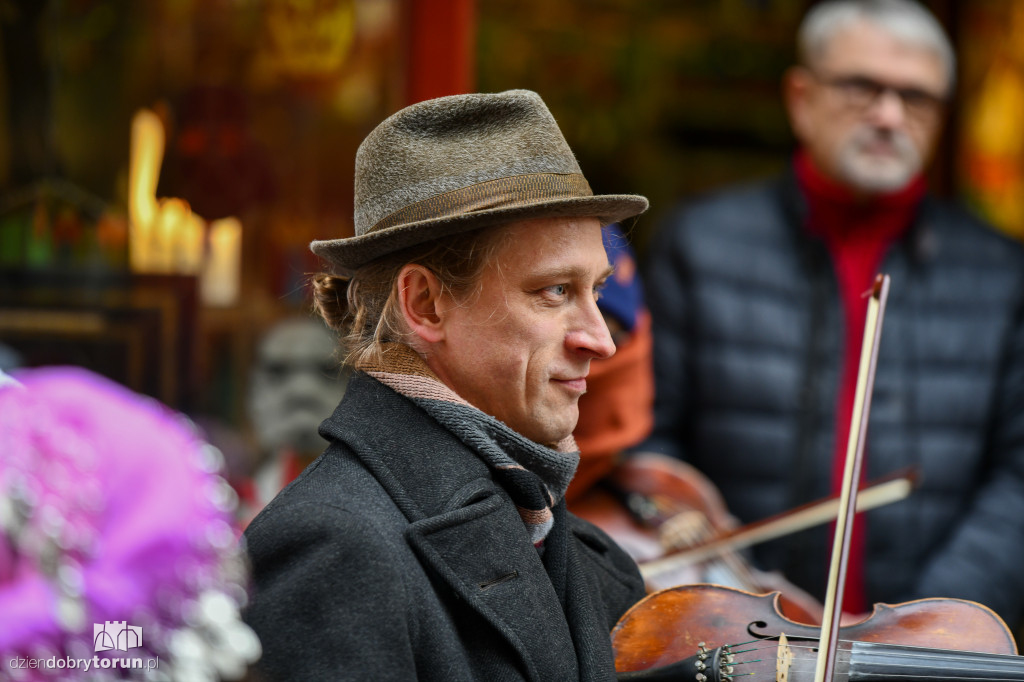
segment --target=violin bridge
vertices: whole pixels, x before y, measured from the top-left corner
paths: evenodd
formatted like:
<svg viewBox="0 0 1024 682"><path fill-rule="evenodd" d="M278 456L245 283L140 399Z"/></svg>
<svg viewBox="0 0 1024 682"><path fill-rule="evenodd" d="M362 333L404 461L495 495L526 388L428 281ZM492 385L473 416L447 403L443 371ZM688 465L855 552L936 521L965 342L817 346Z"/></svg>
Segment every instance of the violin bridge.
<svg viewBox="0 0 1024 682"><path fill-rule="evenodd" d="M783 633L779 637L779 642L777 650L776 669L776 682L788 682L789 676L789 672L793 659L793 652L789 646L787 636Z"/></svg>

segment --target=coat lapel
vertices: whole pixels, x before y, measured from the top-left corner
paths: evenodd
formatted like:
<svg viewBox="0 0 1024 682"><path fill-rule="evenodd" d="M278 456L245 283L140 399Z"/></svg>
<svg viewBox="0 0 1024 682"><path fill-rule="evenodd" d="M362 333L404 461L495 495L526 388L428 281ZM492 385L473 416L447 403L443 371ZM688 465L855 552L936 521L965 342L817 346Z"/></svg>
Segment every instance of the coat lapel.
<svg viewBox="0 0 1024 682"><path fill-rule="evenodd" d="M555 523L546 543L548 548L544 558L548 573L564 609L571 633L578 660L586 662L578 677L583 681L615 679L614 662L610 645L610 632L604 621L604 610L596 604L595 586L588 581L581 561L578 544L574 540L569 528L566 506L564 500L553 508Z"/></svg>
<svg viewBox="0 0 1024 682"><path fill-rule="evenodd" d="M489 482L492 494L472 504L410 524L406 537L422 560L463 599L495 628L517 652L530 679L578 680L571 634L559 601L536 550L531 544L523 524L511 503Z"/></svg>
<svg viewBox="0 0 1024 682"><path fill-rule="evenodd" d="M375 476L410 522L405 537L423 564L500 633L518 655L529 680L579 680L573 641L561 600L509 496L491 480L490 470L475 454L416 405L364 374L355 374L348 392L335 414L321 426L321 435L346 442ZM401 429L383 428L382 423L401 424Z"/></svg>

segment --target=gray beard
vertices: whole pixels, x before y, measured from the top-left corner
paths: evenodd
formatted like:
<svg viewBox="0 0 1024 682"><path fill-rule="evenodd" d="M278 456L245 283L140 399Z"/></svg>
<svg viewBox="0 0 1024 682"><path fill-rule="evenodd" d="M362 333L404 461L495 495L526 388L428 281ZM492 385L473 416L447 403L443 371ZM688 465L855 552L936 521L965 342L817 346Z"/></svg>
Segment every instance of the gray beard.
<svg viewBox="0 0 1024 682"><path fill-rule="evenodd" d="M843 181L856 190L867 193L884 193L897 191L905 187L923 168L923 158L906 133L883 130L868 126L861 126L841 148L838 161L838 171ZM895 155L884 159L873 158L862 152L862 148L880 139L885 139L894 147Z"/></svg>

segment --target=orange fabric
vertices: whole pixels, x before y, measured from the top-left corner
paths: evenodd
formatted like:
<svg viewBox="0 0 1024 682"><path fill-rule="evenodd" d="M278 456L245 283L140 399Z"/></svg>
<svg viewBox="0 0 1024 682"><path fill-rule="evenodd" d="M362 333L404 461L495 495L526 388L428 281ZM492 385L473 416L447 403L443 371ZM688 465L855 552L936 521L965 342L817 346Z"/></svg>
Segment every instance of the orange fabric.
<svg viewBox="0 0 1024 682"><path fill-rule="evenodd" d="M652 341L650 315L644 310L638 315L637 324L628 342L618 347L612 358L592 361L590 373L587 378L587 393L580 398L579 405L580 417L574 436L581 453L580 466L566 494L567 501L571 503L614 467L621 452L643 440L651 431L653 424L654 381L652 363Z"/></svg>

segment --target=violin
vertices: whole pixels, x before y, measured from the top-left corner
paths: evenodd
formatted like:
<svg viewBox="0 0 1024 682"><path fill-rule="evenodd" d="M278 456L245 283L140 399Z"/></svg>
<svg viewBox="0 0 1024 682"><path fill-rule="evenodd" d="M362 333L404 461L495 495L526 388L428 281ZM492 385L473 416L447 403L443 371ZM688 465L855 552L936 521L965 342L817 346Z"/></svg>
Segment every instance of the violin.
<svg viewBox="0 0 1024 682"><path fill-rule="evenodd" d="M638 453L618 465L612 472L570 503L570 510L601 528L637 561L649 592L684 584L714 583L758 593L781 592L780 609L786 616L802 623L820 623L822 605L813 597L775 572L761 571L751 566L737 550L835 519L839 503L838 497L825 498L739 528L729 512L719 491L703 474L687 463L657 453ZM916 479L912 472L901 472L866 487L858 499L859 512L906 498L912 490Z"/></svg>
<svg viewBox="0 0 1024 682"><path fill-rule="evenodd" d="M787 619L779 610L779 595L757 595L730 588L707 584L675 587L652 594L631 607L611 632L618 680L694 680L698 682L724 682L743 675L758 680L811 681L818 653L819 629ZM896 605L876 604L873 613L861 622L841 627L834 678L865 681L902 680L1024 680L1024 657L1018 656L1012 633L1000 617L986 607L971 601L938 598L918 600Z"/></svg>
<svg viewBox="0 0 1024 682"><path fill-rule="evenodd" d="M654 453L638 453L618 465L613 472L572 503L572 512L595 524L611 536L642 567L679 551L698 547L735 530L738 524L728 511L720 492L705 476L692 466L676 459ZM819 623L822 610L820 603L806 592L787 581L779 574L760 571L751 566L738 552L726 548L703 560L674 562L665 569L645 573L645 582L650 592L678 585L709 582L761 593L780 591L780 608L786 616L805 623Z"/></svg>

